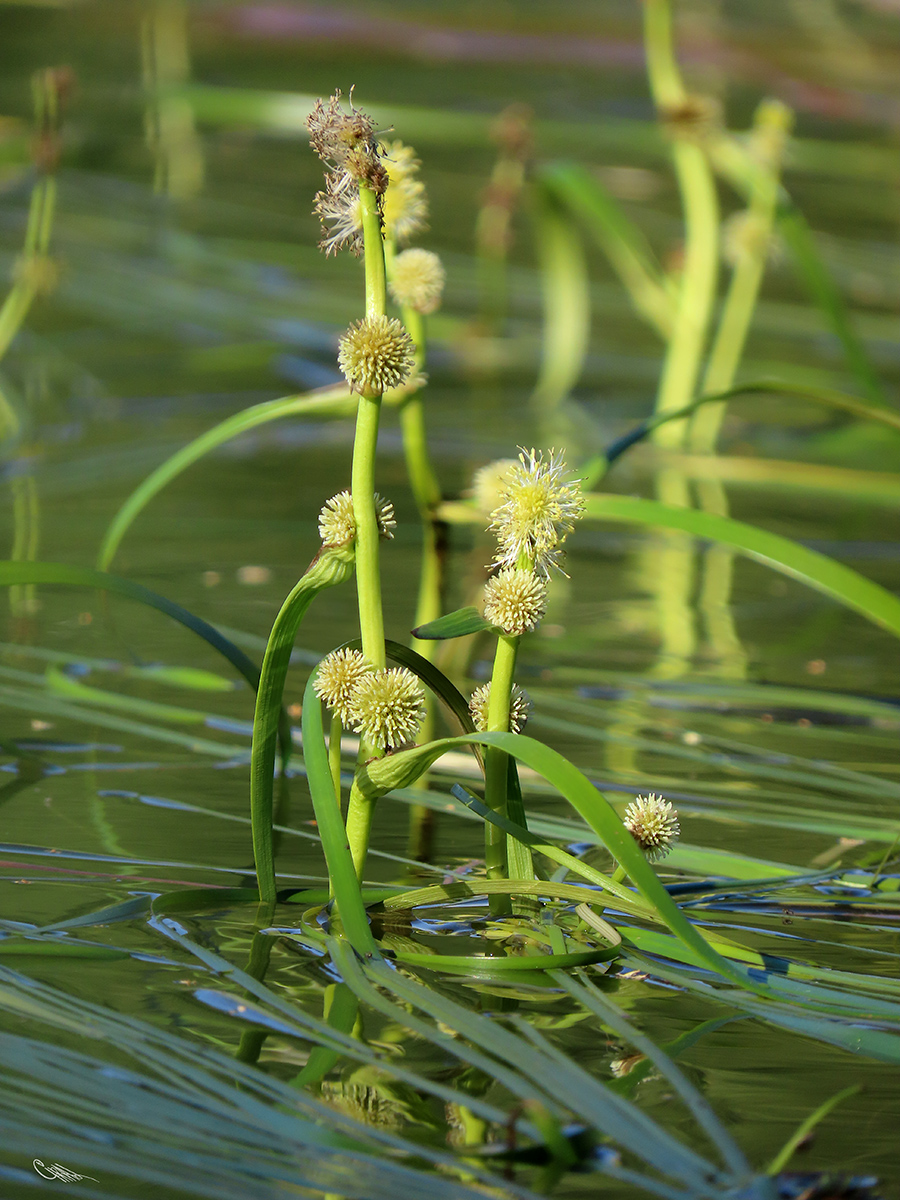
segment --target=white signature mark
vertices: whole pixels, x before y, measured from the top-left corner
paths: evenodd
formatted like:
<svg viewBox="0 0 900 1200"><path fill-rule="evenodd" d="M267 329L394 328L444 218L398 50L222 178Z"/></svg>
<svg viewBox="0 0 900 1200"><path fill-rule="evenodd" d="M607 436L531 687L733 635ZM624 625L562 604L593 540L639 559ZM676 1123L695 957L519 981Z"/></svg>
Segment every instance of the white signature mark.
<svg viewBox="0 0 900 1200"><path fill-rule="evenodd" d="M86 1176L71 1171L60 1164L45 1165L40 1159L33 1159L33 1167L40 1176L48 1180L55 1179L65 1182L73 1182L85 1179L90 1179L95 1182L99 1182L94 1177Z"/></svg>

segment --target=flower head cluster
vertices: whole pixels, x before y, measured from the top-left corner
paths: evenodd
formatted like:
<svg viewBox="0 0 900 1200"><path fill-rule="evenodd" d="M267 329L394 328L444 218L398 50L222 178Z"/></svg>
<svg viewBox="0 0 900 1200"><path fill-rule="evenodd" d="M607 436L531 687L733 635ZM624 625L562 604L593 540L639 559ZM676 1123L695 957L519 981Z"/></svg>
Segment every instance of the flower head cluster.
<svg viewBox="0 0 900 1200"><path fill-rule="evenodd" d="M331 652L319 665L314 685L314 690L321 700L339 717L343 724L349 724L352 718L352 701L361 680L373 671L373 667L359 650L344 649Z"/></svg>
<svg viewBox="0 0 900 1200"><path fill-rule="evenodd" d="M391 750L415 739L425 715L424 693L417 677L405 668L387 668L367 673L362 676L354 692L350 706L349 723L370 743L386 750Z"/></svg>
<svg viewBox="0 0 900 1200"><path fill-rule="evenodd" d="M512 687L508 725L509 732L518 733L525 727L531 707L531 701L523 689L514 683ZM476 730L483 732L487 730L491 683L489 682L477 688L469 700L469 708Z"/></svg>
<svg viewBox="0 0 900 1200"><path fill-rule="evenodd" d="M359 185L369 187L379 199L379 205L388 185L388 173L382 161L381 151L371 118L351 104L349 113L342 107L340 90L326 102L318 100L307 121L311 146L326 166L325 189L316 195L315 209L322 223L323 237L320 245L327 255L349 246L357 255L362 249L362 232L359 199Z"/></svg>
<svg viewBox="0 0 900 1200"><path fill-rule="evenodd" d="M424 693L418 678L406 668L377 669L357 650L343 649L331 652L319 665L314 685L315 693L340 719L343 724L360 732L367 741L383 750L391 750L415 739L425 714Z"/></svg>
<svg viewBox="0 0 900 1200"><path fill-rule="evenodd" d="M384 202L384 223L387 236L405 245L412 236L426 228L428 206L424 183L418 177L419 162L412 148L399 141L382 142L380 148L389 183Z"/></svg>
<svg viewBox="0 0 900 1200"><path fill-rule="evenodd" d="M491 514L490 528L496 532L499 547L494 562L505 567L529 567L545 579L554 567L561 571L561 545L585 509L578 482L569 479L565 463L561 456L551 451L547 460L533 449L529 451L522 449L518 462L510 468L500 488L501 503Z"/></svg>
<svg viewBox="0 0 900 1200"><path fill-rule="evenodd" d="M650 862L658 861L665 857L680 834L680 828L677 811L672 804L651 792L647 797L639 796L625 810L623 823L635 839Z"/></svg>
<svg viewBox="0 0 900 1200"><path fill-rule="evenodd" d="M320 512L318 522L319 533L324 546L346 546L354 541L356 534L356 523L350 490L344 490L327 501ZM382 539L391 539L396 525L392 503L375 492L374 500L379 532Z"/></svg>
<svg viewBox="0 0 900 1200"><path fill-rule="evenodd" d="M338 363L352 390L362 394L381 394L404 383L413 371L415 346L404 326L399 320L380 315L365 318L352 324L339 343Z"/></svg>
<svg viewBox="0 0 900 1200"><path fill-rule="evenodd" d="M399 305L410 307L422 314L432 313L439 307L447 274L437 254L421 248L411 248L400 253L395 260L390 288L392 296Z"/></svg>
<svg viewBox="0 0 900 1200"><path fill-rule="evenodd" d="M484 617L509 636L517 636L535 629L544 615L547 602L547 585L545 580L529 570L505 568L487 580L484 591Z"/></svg>

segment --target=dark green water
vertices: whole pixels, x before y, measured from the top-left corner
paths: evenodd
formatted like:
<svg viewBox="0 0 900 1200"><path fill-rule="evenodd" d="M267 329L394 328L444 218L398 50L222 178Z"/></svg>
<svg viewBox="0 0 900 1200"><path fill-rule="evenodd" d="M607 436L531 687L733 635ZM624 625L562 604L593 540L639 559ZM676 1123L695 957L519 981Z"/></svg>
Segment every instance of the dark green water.
<svg viewBox="0 0 900 1200"><path fill-rule="evenodd" d="M183 128L164 152L204 183L178 201L153 188L160 167L145 139L140 26L154 8L120 1L48 8L9 4L0 9L0 111L28 118L30 72L65 61L79 80L67 125L53 247L63 269L58 291L36 305L0 368L2 386L27 431L5 462L4 544L14 540L14 498L34 484L40 559L92 566L105 529L122 500L169 452L242 406L334 381L336 333L362 309L360 265L318 256L311 204L319 167L302 138L262 134L241 118ZM642 690L658 661L654 614L636 565L649 540L629 530L598 525L579 531L544 630L524 649L521 674L536 702L533 730L624 799L654 787L679 803L685 842L807 868L843 835L867 839L844 862L890 849L897 819L897 722L890 707L852 719L816 708L816 690L897 701L897 653L890 636L796 583L744 560L737 563L733 607L752 682L810 691L768 706L738 697L699 641L682 686ZM42 587L33 614L10 613L0 668L0 727L11 774L3 776L3 917L43 925L166 885L241 882L251 858L247 826L159 805L159 799L245 817L251 696L191 634L126 602ZM562 12L498 1L490 4L197 5L190 10L193 79L203 85L323 94L355 84L361 106L425 106L490 117L515 100L534 108L540 157L579 156L599 167L663 254L678 241L677 193L651 127L635 5L568 3ZM744 127L758 98L771 90L798 107L799 150L786 182L814 227L887 388L896 390L900 265L896 253L897 23L873 5L840 11L697 4L689 9L685 62L699 86L722 94L731 124ZM280 603L317 548L314 517L325 498L349 483L350 424L318 420L271 424L193 467L153 502L128 535L113 567L232 632L257 657ZM527 405L539 358L540 296L527 215L517 221L506 344L490 343L496 370L476 366L474 224L495 153L481 135L417 124L400 107L394 126L421 154L433 214L424 243L442 253L450 275L446 303L435 323L427 418L445 494L459 494L477 467L537 437ZM816 1104L852 1082L863 1087L831 1116L801 1164L882 1176L886 1196L900 1185L900 1108L894 1067L744 1018L705 1037L682 1060L755 1163L763 1166ZM900 581L895 507L861 497L858 480L843 490L730 488L731 514L815 546L894 590ZM126 963L24 964L34 976L180 1031L236 1043L234 1026L192 999L192 976L153 928L137 921L93 933L146 956ZM661 353L598 255L592 256L594 319L589 358L576 392L604 444L650 410ZM898 440L810 407L757 399L738 402L726 428L724 451L876 472L896 470ZM771 906L709 914L762 951L895 979L900 963L895 908L844 921ZM784 262L768 276L743 371L854 389L839 348ZM418 536L395 417L386 418L377 486L397 505L399 533L385 553L387 635L406 641L414 610ZM205 725L149 720L117 708L70 709L39 678L58 656L104 661L79 677L95 687L215 714ZM723 1008L639 979L624 979L615 995L657 1042L667 1042ZM341 588L308 614L286 700L299 702L308 664L354 633L354 591ZM11 267L22 239L31 179L16 170L15 129L0 197L0 258ZM552 1033L560 1046L605 1078L622 1051L586 1019ZM182 690L122 670L162 662L228 675L226 691ZM455 531L450 556L451 606L462 602L487 553L468 531ZM479 856L479 825L439 817L433 858L441 865ZM193 924L224 956L243 961L250 933L243 911ZM316 1007L325 976L278 950L270 977ZM323 875L316 845L285 837L277 861L286 883ZM654 1117L691 1136L663 1081L648 1079L635 1095ZM406 806L383 801L374 846L406 854ZM638 453L608 479L613 490L650 494L650 457ZM538 1021L565 1017L570 1001L548 994L523 1002ZM303 830L312 815L301 777L294 780L287 824ZM533 810L564 816L565 804L534 785ZM262 1060L288 1075L292 1051L272 1041ZM394 862L372 859L371 879L409 878ZM20 767L29 750L51 769L29 784ZM559 1196L592 1195L596 1182L571 1178ZM14 843L78 856L18 853Z"/></svg>

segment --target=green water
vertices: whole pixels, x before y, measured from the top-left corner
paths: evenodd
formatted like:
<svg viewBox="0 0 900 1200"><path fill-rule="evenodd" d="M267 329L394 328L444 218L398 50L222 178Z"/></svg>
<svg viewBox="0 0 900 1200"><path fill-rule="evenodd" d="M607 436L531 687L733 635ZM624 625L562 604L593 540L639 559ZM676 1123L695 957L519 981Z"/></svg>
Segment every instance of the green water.
<svg viewBox="0 0 900 1200"><path fill-rule="evenodd" d="M360 264L318 256L311 204L320 169L302 138L262 134L240 119L184 127L155 154L145 138L139 29L154 7L117 1L51 8L10 5L0 8L0 111L28 119L30 72L47 64L71 63L79 80L66 130L53 248L63 267L58 291L37 304L1 366L3 388L26 430L7 460L2 544L14 541L12 498L33 487L40 559L90 566L119 503L172 450L245 405L334 381L336 334L362 307ZM624 800L654 787L679 803L684 841L807 869L845 834L867 840L841 860L849 865L890 850L897 822L897 655L890 636L803 587L745 559L737 563L733 610L752 682L808 691L770 704L736 694L701 643L680 685L644 686L659 666L654 614L636 565L652 540L626 529L596 525L578 532L544 628L523 650L520 675L536 703L532 731ZM0 726L9 774L0 775L3 917L43 925L171 885L240 884L251 861L248 826L159 804L168 801L246 818L251 693L210 649L162 616L121 600L40 587L34 612L10 611L0 665ZM191 9L192 78L201 85L321 94L355 84L360 105L433 107L489 118L515 100L534 108L541 157L580 156L597 165L662 252L679 238L676 192L650 122L635 5L568 3L563 12L498 2L484 5L338 4L338 35L322 9L209 3ZM857 11L843 32L759 2L739 13L715 4L693 6L687 61L700 86L724 93L730 123L743 127L767 88L798 104L799 162L786 181L815 229L887 389L897 389L896 121L897 29L873 7ZM126 537L113 567L227 630L257 659L281 602L318 547L314 517L325 498L349 483L350 423L317 419L270 424L196 465L153 501ZM495 152L474 126L462 135L422 121L407 134L401 107L394 126L418 148L433 210L425 244L443 254L450 278L443 312L434 320L427 421L445 495L459 495L477 467L539 437L527 408L540 348L540 291L527 215L517 219L506 342L477 340L473 227ZM897 1195L900 1111L895 1068L744 1017L702 1038L681 1060L755 1163L762 1167L821 1100L855 1082L864 1090L844 1102L798 1165L881 1176L885 1195ZM237 1044L234 1024L192 998L197 978L152 926L138 920L90 931L90 936L141 954L129 962L14 961L35 977L181 1032ZM895 591L900 580L895 507L861 498L856 484L842 491L730 487L732 515L814 545ZM900 964L896 908L851 915L805 909L801 898L710 910L708 918L764 952L894 979ZM589 358L576 391L601 446L650 411L661 352L599 257L591 252L594 314ZM809 406L756 398L737 403L725 431L725 451L882 473L896 468L898 440ZM769 274L742 370L854 389L839 346L783 261ZM419 537L393 415L383 428L377 485L396 505L399 531L384 556L388 636L404 642L413 619ZM656 1042L667 1043L724 1007L639 978L622 978L615 997ZM214 715L193 724L149 719L113 706L91 712L45 690L42 672L69 657L86 665L77 678L93 686ZM310 609L285 701L299 703L310 662L355 633L352 587ZM11 267L22 239L30 179L16 170L15 129L0 192L0 259ZM604 1079L624 1049L587 1020L548 1031L561 1047ZM243 909L184 921L191 933L233 961L245 961L251 931ZM450 608L465 602L489 551L468 529L455 529L449 554ZM279 946L268 978L319 1012L325 971ZM480 824L439 816L432 860L443 867L479 857ZM155 663L193 666L228 677L225 691L184 690L125 670ZM318 846L287 835L277 857L284 886L324 874ZM695 1138L662 1079L647 1079L634 1095L658 1121ZM407 854L407 806L387 798L378 812L374 848ZM608 478L613 490L649 495L651 457L639 451ZM522 998L522 1010L542 1025L576 1010L567 998L545 993ZM858 716L816 708L819 691L887 700ZM284 824L309 831L311 806L301 776L293 779ZM162 162L199 182L177 201L153 186ZM296 1071L296 1050L272 1038L261 1061L286 1078ZM529 812L566 816L565 803L537 784L528 785ZM373 857L371 880L417 879L421 872ZM568 1176L555 1195L594 1195L597 1177ZM472 1004L473 987L451 982L448 992ZM28 777L29 754L38 756L45 773ZM474 678L487 670L476 649Z"/></svg>

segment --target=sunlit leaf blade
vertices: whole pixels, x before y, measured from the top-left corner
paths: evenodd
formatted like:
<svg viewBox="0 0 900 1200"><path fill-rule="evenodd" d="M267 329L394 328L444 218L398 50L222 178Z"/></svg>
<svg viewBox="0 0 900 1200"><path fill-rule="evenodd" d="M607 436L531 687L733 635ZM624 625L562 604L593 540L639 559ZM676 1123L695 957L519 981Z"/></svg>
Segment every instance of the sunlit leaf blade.
<svg viewBox="0 0 900 1200"><path fill-rule="evenodd" d="M314 689L315 674L308 681L303 699L302 722L304 753L308 783L330 878L341 920L347 935L355 950L362 955L378 956L379 952L370 929L349 847L330 769L322 719L322 704Z"/></svg>
<svg viewBox="0 0 900 1200"><path fill-rule="evenodd" d="M113 592L152 607L170 617L201 637L228 660L255 689L259 678L258 669L242 651L209 624L178 604L132 581L101 571L58 563L13 561L0 561L0 585L35 584L86 587Z"/></svg>
<svg viewBox="0 0 900 1200"><path fill-rule="evenodd" d="M579 164L559 162L542 167L537 175L541 184L585 223L610 261L627 290L636 309L665 337L670 332L673 312L672 299L666 289L662 272L644 235L629 219L615 200L592 173Z"/></svg>
<svg viewBox="0 0 900 1200"><path fill-rule="evenodd" d="M833 332L841 342L847 363L870 400L885 404L884 390L863 343L855 329L840 291L822 259L806 218L792 202L786 200L780 205L777 217L777 227L792 253L799 272L812 298L828 321Z"/></svg>
<svg viewBox="0 0 900 1200"><path fill-rule="evenodd" d="M297 629L314 598L323 590L346 581L353 573L354 561L352 552L324 547L286 599L276 618L265 650L255 705L251 757L250 804L254 853L260 895L264 903L271 904L275 898L273 813L276 748L284 688ZM309 753L307 753L307 770L309 774Z"/></svg>
<svg viewBox="0 0 900 1200"><path fill-rule="evenodd" d="M900 601L888 591L845 565L789 539L745 523L711 513L668 505L646 499L603 493L586 497L586 515L591 519L678 530L730 547L747 556L801 582L860 614L900 637Z"/></svg>
<svg viewBox="0 0 900 1200"><path fill-rule="evenodd" d="M208 430L171 456L145 479L120 508L106 532L98 556L98 569L107 569L128 529L149 501L182 472L209 452L248 431L268 422L296 415L350 415L355 411L356 401L344 383L321 389L316 393L288 397L262 403L243 410Z"/></svg>
<svg viewBox="0 0 900 1200"><path fill-rule="evenodd" d="M626 871L643 897L655 908L662 921L711 968L743 986L756 987L716 952L703 936L683 915L660 882L633 838L603 796L577 768L556 751L526 736L506 733L477 733L461 737L444 739L372 762L360 769L356 776L362 789L376 795L383 794L395 787L406 786L420 775L447 750L471 743L498 747L539 773L559 790L595 831Z"/></svg>
<svg viewBox="0 0 900 1200"><path fill-rule="evenodd" d="M421 640L443 640L456 638L484 631L497 632L496 627L482 616L475 607L470 606L455 611L417 628L412 631L413 636Z"/></svg>

